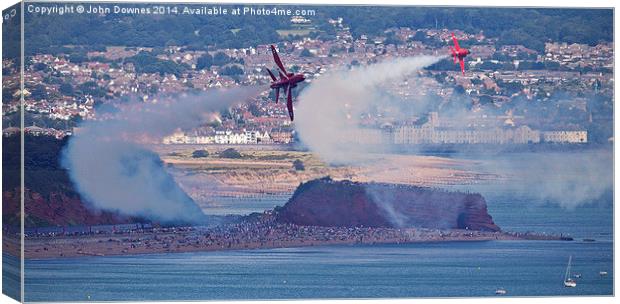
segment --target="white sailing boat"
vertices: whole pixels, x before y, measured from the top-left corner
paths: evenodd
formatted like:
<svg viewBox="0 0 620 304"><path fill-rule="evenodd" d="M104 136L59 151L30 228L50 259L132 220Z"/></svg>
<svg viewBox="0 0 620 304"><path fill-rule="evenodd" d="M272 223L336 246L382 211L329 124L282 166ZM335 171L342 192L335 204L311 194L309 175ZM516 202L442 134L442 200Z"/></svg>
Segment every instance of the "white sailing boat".
<svg viewBox="0 0 620 304"><path fill-rule="evenodd" d="M564 286L567 287L576 287L576 281L571 278L570 269L571 268L572 254L569 258L568 264L566 270L564 281Z"/></svg>

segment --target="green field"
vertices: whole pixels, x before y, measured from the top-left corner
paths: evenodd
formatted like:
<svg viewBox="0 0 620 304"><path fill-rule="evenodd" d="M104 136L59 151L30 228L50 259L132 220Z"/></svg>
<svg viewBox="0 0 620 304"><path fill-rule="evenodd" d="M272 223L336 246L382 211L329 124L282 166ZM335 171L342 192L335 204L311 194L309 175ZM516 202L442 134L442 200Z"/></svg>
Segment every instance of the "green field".
<svg viewBox="0 0 620 304"><path fill-rule="evenodd" d="M296 35L301 36L305 36L310 35L308 34L314 30L312 29L309 28L305 29L294 29L280 30L276 30L277 33L282 37L292 36Z"/></svg>

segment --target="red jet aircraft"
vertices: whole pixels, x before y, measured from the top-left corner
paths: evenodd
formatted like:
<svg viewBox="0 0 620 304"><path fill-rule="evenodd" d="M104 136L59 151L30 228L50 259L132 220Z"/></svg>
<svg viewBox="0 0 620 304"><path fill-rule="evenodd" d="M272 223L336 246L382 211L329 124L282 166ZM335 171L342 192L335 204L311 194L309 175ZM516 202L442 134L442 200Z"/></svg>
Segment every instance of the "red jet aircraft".
<svg viewBox="0 0 620 304"><path fill-rule="evenodd" d="M280 90L281 88L285 90L287 95L287 106L289 115L292 122L294 118L291 89L296 87L299 82L303 82L305 78L303 74L288 73L285 69L283 64L279 57L274 45L271 45L271 49L273 56L275 62L279 69L278 73L280 77L280 80L277 79L270 69L267 70L270 76L273 81L269 87L276 90L276 95L275 99L276 103L278 103Z"/></svg>
<svg viewBox="0 0 620 304"><path fill-rule="evenodd" d="M464 76L464 69L465 71L464 63L464 59L469 53L470 55L470 51L464 48L460 48L458 41L455 36L453 32L452 34L452 38L454 43L454 47L450 47L450 48L454 61L455 65L457 62L457 57L463 74Z"/></svg>

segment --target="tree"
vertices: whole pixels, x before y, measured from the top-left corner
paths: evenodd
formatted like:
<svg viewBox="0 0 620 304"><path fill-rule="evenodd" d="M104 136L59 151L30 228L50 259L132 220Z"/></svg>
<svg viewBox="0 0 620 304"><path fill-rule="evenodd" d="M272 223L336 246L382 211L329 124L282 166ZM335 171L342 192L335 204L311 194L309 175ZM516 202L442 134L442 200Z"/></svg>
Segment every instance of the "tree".
<svg viewBox="0 0 620 304"><path fill-rule="evenodd" d="M196 69L200 70L205 69L209 69L213 64L213 56L211 56L208 52L197 59Z"/></svg>
<svg viewBox="0 0 620 304"><path fill-rule="evenodd" d="M261 116L260 108L257 105L253 103L248 107L249 112L252 113L253 116L257 117Z"/></svg>
<svg viewBox="0 0 620 304"><path fill-rule="evenodd" d="M38 62L40 63L35 63L33 66L34 70L37 71L43 71L48 69L48 66L44 63Z"/></svg>
<svg viewBox="0 0 620 304"><path fill-rule="evenodd" d="M68 83L63 83L60 85L59 92L66 96L70 96L74 94L74 89L72 85Z"/></svg>
<svg viewBox="0 0 620 304"><path fill-rule="evenodd" d="M220 110L220 115L222 119L232 119L232 113L230 109L228 108Z"/></svg>
<svg viewBox="0 0 620 304"><path fill-rule="evenodd" d="M40 84L38 84L32 89L31 93L31 97L36 100L38 101L39 100L46 99L48 95L46 89L44 85Z"/></svg>
<svg viewBox="0 0 620 304"><path fill-rule="evenodd" d="M416 33L411 39L411 40L416 41L424 42L428 40L428 36L427 36L426 32L422 31L416 31Z"/></svg>
<svg viewBox="0 0 620 304"><path fill-rule="evenodd" d="M231 76L242 75L244 74L244 72L242 68L241 68L237 65L230 65L232 66L227 66L223 68L220 72L221 75Z"/></svg>
<svg viewBox="0 0 620 304"><path fill-rule="evenodd" d="M394 45L398 45L402 43L402 41L396 36L394 32L390 32L386 37L384 44L387 45L391 44Z"/></svg>
<svg viewBox="0 0 620 304"><path fill-rule="evenodd" d="M534 9L522 8L516 9L472 8L438 8L404 9L400 7L353 7L331 6L322 9L320 19L343 17L353 36L358 39L362 34L373 36L385 35L385 30L392 27L427 28L458 28L470 33L483 31L487 37L499 38L521 40L524 46L533 49L549 40L562 42L595 44L601 41L613 41L613 9ZM92 49L107 45L162 47L167 44L190 45L196 49L204 49L208 46L215 46L220 49L255 46L269 41L278 42L291 37L280 37L275 30L291 28L289 16L273 16L267 21L263 18L240 17L235 23L228 18L201 18L196 15L181 19L166 15L156 18L144 18L137 16L130 21L122 16L110 16L94 19L87 16L75 16L69 19L62 16L50 16L44 20L40 18L26 18L24 26L31 30L24 32L24 39L29 42L26 55L46 53L57 54L67 45L93 45ZM19 57L20 31L11 30L6 33L7 41L17 43L4 43L10 47L3 52L13 58ZM336 28L326 22L317 20L316 27L310 35L315 38L320 35L327 39L335 38ZM522 30L509 35L502 34L515 29ZM414 37L422 41L426 37ZM234 33L231 28L239 28ZM440 42L438 38L429 40Z"/></svg>
<svg viewBox="0 0 620 304"><path fill-rule="evenodd" d="M221 152L220 151L219 157L222 158L238 159L242 158L242 156L236 149L232 148L229 148L225 150Z"/></svg>
<svg viewBox="0 0 620 304"><path fill-rule="evenodd" d="M497 83L499 87L509 95L511 95L519 92L523 90L524 86L519 82L510 82L498 81Z"/></svg>
<svg viewBox="0 0 620 304"><path fill-rule="evenodd" d="M135 68L137 73L158 73L163 76L165 74L173 74L179 77L183 71L187 69L187 66L184 64L178 64L172 61L166 60L162 60L148 52L143 51L132 57L125 59L125 62L133 64Z"/></svg>
<svg viewBox="0 0 620 304"><path fill-rule="evenodd" d="M315 56L307 49L305 48L301 51L300 56L301 57L311 57Z"/></svg>
<svg viewBox="0 0 620 304"><path fill-rule="evenodd" d="M213 65L220 66L226 65L227 64L231 62L231 58L229 56L222 52L217 52L213 57Z"/></svg>
<svg viewBox="0 0 620 304"><path fill-rule="evenodd" d="M202 158L207 157L209 156L209 152L206 150L195 150L194 152L193 150L192 157L195 158Z"/></svg>
<svg viewBox="0 0 620 304"><path fill-rule="evenodd" d="M305 167L303 161L296 159L297 160L293 161L293 168L297 171L304 171L305 169Z"/></svg>

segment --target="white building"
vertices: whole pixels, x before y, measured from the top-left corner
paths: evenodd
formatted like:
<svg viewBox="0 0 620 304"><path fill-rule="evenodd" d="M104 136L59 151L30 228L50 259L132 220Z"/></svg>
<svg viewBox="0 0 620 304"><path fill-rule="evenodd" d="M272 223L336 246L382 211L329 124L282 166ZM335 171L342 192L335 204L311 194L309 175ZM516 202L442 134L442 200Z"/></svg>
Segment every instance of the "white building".
<svg viewBox="0 0 620 304"><path fill-rule="evenodd" d="M544 142L559 143L587 143L587 131L542 131L542 139Z"/></svg>
<svg viewBox="0 0 620 304"><path fill-rule="evenodd" d="M231 131L218 131L212 136L189 136L182 132L177 132L169 136L164 137L162 141L163 144L256 144L270 142L270 137L267 132L253 131L244 131L241 133L235 133Z"/></svg>

